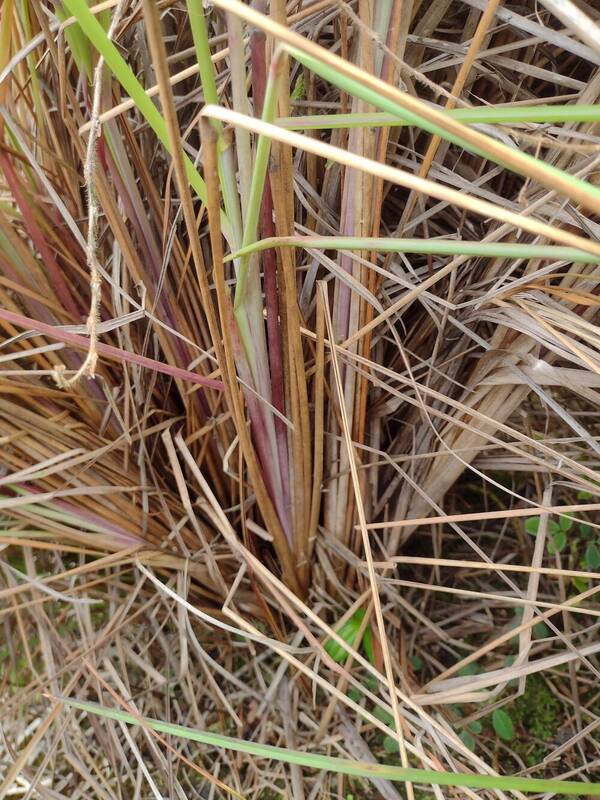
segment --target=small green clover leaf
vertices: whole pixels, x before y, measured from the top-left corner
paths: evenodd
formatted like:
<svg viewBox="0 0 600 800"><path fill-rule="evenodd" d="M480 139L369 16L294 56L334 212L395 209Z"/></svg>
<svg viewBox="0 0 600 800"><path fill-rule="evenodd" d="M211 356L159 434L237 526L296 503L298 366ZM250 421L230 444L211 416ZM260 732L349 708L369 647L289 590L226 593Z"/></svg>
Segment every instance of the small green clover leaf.
<svg viewBox="0 0 600 800"><path fill-rule="evenodd" d="M381 722L388 726L393 726L394 722L393 716L390 713L380 706L376 706L373 711L373 716Z"/></svg>
<svg viewBox="0 0 600 800"><path fill-rule="evenodd" d="M600 566L600 548L596 544L590 543L587 547L584 556L586 567L592 570L597 570Z"/></svg>
<svg viewBox="0 0 600 800"><path fill-rule="evenodd" d="M510 741L514 739L515 735L514 725L512 719L508 713L502 709L497 709L493 712L492 719L492 724L495 732L500 738L506 741Z"/></svg>
<svg viewBox="0 0 600 800"><path fill-rule="evenodd" d="M547 551L550 555L554 555L557 552L562 552L567 544L567 538L565 530L558 530L557 532L549 535L549 539L547 545Z"/></svg>
<svg viewBox="0 0 600 800"><path fill-rule="evenodd" d="M533 536L537 536L539 528L540 522L540 517L530 517L526 519L524 526L526 532Z"/></svg>
<svg viewBox="0 0 600 800"><path fill-rule="evenodd" d="M544 639L550 637L551 633L548 627L545 622L540 622L533 626L533 638L536 640Z"/></svg>
<svg viewBox="0 0 600 800"><path fill-rule="evenodd" d="M572 521L564 516L561 516L558 523L552 519L548 520L547 529L548 542L547 543L547 552L552 555L558 552L562 552L566 546L567 542L567 538L566 534L572 526ZM527 533L533 536L537 536L539 529L540 521L540 517L532 517L527 519L524 526Z"/></svg>
<svg viewBox="0 0 600 800"><path fill-rule="evenodd" d="M468 730L463 730L460 735L460 738L464 745L471 751L475 751L476 743L474 738Z"/></svg>
<svg viewBox="0 0 600 800"><path fill-rule="evenodd" d="M457 675L462 677L467 676L472 676L481 673L482 669L480 665L476 662L471 662L466 665L458 670Z"/></svg>
<svg viewBox="0 0 600 800"><path fill-rule="evenodd" d="M562 531L567 532L571 529L573 524L573 520L563 515L559 516L559 526Z"/></svg>
<svg viewBox="0 0 600 800"><path fill-rule="evenodd" d="M589 581L582 577L572 577L572 583L578 591L582 593L586 591L589 587Z"/></svg>

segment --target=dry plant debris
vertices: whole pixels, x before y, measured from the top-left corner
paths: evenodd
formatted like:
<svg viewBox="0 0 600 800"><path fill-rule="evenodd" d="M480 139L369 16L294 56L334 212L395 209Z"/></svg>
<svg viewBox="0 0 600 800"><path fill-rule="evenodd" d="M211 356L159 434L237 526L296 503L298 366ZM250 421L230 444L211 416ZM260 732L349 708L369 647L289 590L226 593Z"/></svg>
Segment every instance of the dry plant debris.
<svg viewBox="0 0 600 800"><path fill-rule="evenodd" d="M417 798L591 797L600 795L600 472L600 10L589 0L316 0L312 2L201 0L4 0L0 9L0 650L0 798L257 798Z"/></svg>

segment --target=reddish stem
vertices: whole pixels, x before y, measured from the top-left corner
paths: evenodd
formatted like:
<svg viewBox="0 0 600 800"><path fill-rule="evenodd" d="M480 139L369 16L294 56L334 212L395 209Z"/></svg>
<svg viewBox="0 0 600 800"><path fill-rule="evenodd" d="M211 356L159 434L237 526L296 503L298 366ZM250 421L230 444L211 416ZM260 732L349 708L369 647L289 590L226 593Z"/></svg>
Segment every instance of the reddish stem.
<svg viewBox="0 0 600 800"><path fill-rule="evenodd" d="M98 353L116 361L132 363L178 379L187 381L220 391L224 389L222 381L205 377L191 371L160 362L153 359L98 342L96 346ZM89 340L81 336L7 310L0 308L0 318L22 329L30 329L47 336L85 350L89 348Z"/></svg>
<svg viewBox="0 0 600 800"><path fill-rule="evenodd" d="M284 380L281 335L279 319L279 305L277 285L277 264L275 250L270 249L262 252L262 264L264 279L268 349L272 388L272 403L277 410L284 414ZM255 116L262 114L267 78L265 47L265 35L256 29L250 36L250 55L252 70L252 87ZM290 499L288 441L285 423L276 416L274 421L285 508L289 508ZM261 237L266 238L275 236L275 227L273 221L273 204L270 183L267 178L263 193L260 217Z"/></svg>

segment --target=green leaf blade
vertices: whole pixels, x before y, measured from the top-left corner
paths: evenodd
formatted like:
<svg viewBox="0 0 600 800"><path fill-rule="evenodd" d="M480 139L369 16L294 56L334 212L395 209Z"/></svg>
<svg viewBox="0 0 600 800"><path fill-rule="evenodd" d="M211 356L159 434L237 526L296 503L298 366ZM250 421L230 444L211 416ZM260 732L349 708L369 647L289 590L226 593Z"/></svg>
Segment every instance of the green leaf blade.
<svg viewBox="0 0 600 800"><path fill-rule="evenodd" d="M381 778L398 782L409 782L426 784L540 793L550 792L561 795L584 795L600 797L600 783L539 779L516 776L496 776L406 768L393 765L367 763L307 752L293 750L189 728L175 724L147 718L137 717L121 709L111 709L95 703L64 698L57 698L64 704L88 713L132 725L144 726L152 730L219 748L321 770L367 778Z"/></svg>

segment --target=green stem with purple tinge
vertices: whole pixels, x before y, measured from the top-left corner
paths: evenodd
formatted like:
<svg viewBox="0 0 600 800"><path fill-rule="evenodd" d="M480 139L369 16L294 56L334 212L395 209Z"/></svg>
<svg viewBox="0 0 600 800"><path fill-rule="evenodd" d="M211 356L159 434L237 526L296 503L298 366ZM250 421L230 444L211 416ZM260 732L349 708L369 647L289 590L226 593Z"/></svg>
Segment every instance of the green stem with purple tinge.
<svg viewBox="0 0 600 800"><path fill-rule="evenodd" d="M277 267L276 250L267 248L262 255L269 363L271 375L272 397L273 406L283 414L285 413L284 379L281 334L279 318L279 303L277 283ZM250 34L250 57L252 69L252 88L255 114L262 114L267 80L266 71L265 35L261 31L255 30ZM277 416L274 421L277 443L279 467L283 494L283 508L291 508L289 477L288 434L285 423ZM264 187L260 217L260 231L262 239L274 236L273 205L270 183L267 177Z"/></svg>

